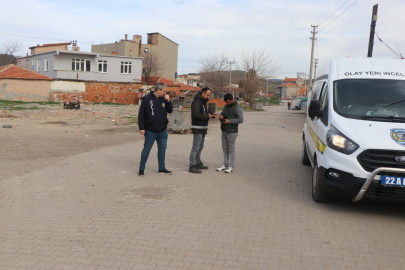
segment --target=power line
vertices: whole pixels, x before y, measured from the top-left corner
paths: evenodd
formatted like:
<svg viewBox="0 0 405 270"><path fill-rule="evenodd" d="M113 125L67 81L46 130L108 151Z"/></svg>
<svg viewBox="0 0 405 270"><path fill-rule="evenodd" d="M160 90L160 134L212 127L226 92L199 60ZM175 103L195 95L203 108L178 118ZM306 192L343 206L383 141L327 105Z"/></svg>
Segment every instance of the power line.
<svg viewBox="0 0 405 270"><path fill-rule="evenodd" d="M332 23L342 15L349 9L357 2L359 1L357 0L355 0L350 6L339 15L333 20L328 24L326 26L319 30L320 31L324 29Z"/></svg>
<svg viewBox="0 0 405 270"><path fill-rule="evenodd" d="M0 35L13 36L18 37L33 38L38 39L49 40L66 41L64 42L71 40L69 39L63 39L47 38L31 36L28 36L16 34L13 34L0 32ZM79 41L79 42L84 44L91 45L91 43L83 42L84 41Z"/></svg>
<svg viewBox="0 0 405 270"><path fill-rule="evenodd" d="M332 9L340 0L339 0L333 4L331 8L327 9L329 10L325 12L321 17L316 20L313 24L316 24L317 20L318 21Z"/></svg>
<svg viewBox="0 0 405 270"><path fill-rule="evenodd" d="M402 59L403 59L401 55L399 55L392 49L384 42L382 40L378 35L377 31L375 34L376 34L378 39L385 45L395 54Z"/></svg>
<svg viewBox="0 0 405 270"><path fill-rule="evenodd" d="M325 19L321 22L320 21L319 25L326 21L328 19L334 14L338 11L339 11L339 9L345 5L349 0L347 0L340 6L331 14Z"/></svg>

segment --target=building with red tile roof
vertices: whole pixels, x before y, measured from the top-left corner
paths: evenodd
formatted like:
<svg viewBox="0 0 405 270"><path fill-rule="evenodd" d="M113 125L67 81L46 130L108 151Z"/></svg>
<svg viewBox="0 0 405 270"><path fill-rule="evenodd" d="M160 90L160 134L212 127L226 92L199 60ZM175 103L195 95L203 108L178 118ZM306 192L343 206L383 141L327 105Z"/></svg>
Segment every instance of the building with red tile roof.
<svg viewBox="0 0 405 270"><path fill-rule="evenodd" d="M8 65L0 67L0 82L1 88L0 95L0 99L4 100L25 101L49 101L50 97L51 82L53 78L38 73L21 67L16 65L10 64L12 65Z"/></svg>
<svg viewBox="0 0 405 270"><path fill-rule="evenodd" d="M0 67L0 79L13 79L34 80L53 80L53 78L48 76L46 76L28 69L12 64Z"/></svg>

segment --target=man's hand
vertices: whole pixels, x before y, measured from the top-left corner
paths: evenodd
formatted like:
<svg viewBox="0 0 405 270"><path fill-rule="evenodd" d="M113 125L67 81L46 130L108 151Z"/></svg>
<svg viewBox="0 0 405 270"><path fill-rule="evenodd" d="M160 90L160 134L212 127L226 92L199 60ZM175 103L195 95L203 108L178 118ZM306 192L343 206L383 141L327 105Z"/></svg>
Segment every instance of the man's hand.
<svg viewBox="0 0 405 270"><path fill-rule="evenodd" d="M214 113L214 117L217 117L218 115L218 113Z"/></svg>
<svg viewBox="0 0 405 270"><path fill-rule="evenodd" d="M225 119L223 123L224 124L229 124L229 119Z"/></svg>
<svg viewBox="0 0 405 270"><path fill-rule="evenodd" d="M170 96L169 95L165 95L165 99L169 102L171 101L170 98Z"/></svg>
<svg viewBox="0 0 405 270"><path fill-rule="evenodd" d="M219 119L223 119L223 115L221 115L220 114Z"/></svg>
<svg viewBox="0 0 405 270"><path fill-rule="evenodd" d="M145 130L139 130L139 132L141 135L145 135Z"/></svg>

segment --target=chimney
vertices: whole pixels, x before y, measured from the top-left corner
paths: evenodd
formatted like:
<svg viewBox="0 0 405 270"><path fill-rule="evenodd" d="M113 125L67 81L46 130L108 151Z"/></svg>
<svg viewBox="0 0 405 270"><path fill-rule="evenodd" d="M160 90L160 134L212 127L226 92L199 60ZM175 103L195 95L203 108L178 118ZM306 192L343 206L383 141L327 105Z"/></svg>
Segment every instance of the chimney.
<svg viewBox="0 0 405 270"><path fill-rule="evenodd" d="M128 34L125 34L125 40L128 40Z"/></svg>

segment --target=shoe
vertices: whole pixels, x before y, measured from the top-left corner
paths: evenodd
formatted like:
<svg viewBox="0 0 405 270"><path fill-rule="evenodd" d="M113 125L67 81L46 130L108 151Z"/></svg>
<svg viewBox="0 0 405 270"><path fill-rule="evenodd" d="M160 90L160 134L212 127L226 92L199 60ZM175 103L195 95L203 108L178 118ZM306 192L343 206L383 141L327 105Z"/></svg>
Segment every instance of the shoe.
<svg viewBox="0 0 405 270"><path fill-rule="evenodd" d="M203 172L200 170L195 166L192 166L190 167L188 172L193 173L200 174Z"/></svg>
<svg viewBox="0 0 405 270"><path fill-rule="evenodd" d="M144 175L144 170L139 170L139 174L137 174L141 177L145 176Z"/></svg>
<svg viewBox="0 0 405 270"><path fill-rule="evenodd" d="M229 168L225 170L225 173L230 173L234 171L235 170L231 167L227 167Z"/></svg>
<svg viewBox="0 0 405 270"><path fill-rule="evenodd" d="M199 170L204 169L208 169L209 167L204 165L202 162L198 164L194 167L197 169L201 169Z"/></svg>
<svg viewBox="0 0 405 270"><path fill-rule="evenodd" d="M171 175L172 173L173 172L166 170L168 169L163 169L165 170L158 171L158 175L159 174Z"/></svg>
<svg viewBox="0 0 405 270"><path fill-rule="evenodd" d="M227 169L229 168L224 165L220 166L222 167L216 169L216 171L222 171Z"/></svg>

